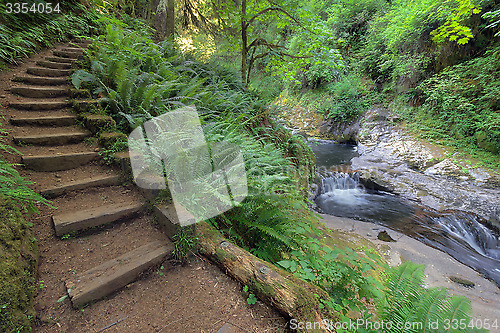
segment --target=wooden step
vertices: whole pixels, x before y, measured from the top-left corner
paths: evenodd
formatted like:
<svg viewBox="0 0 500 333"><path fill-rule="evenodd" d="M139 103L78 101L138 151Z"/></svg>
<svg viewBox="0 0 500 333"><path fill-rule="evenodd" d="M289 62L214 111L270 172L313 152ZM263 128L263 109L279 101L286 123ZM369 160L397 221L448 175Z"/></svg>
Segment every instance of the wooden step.
<svg viewBox="0 0 500 333"><path fill-rule="evenodd" d="M84 152L78 153L52 155L22 156L22 161L26 168L37 171L47 172L56 171L68 170L73 169L86 164L93 160L97 159L99 156L97 152Z"/></svg>
<svg viewBox="0 0 500 333"><path fill-rule="evenodd" d="M78 60L77 59L73 59L60 57L46 57L45 59L49 61L54 62L60 63L71 64Z"/></svg>
<svg viewBox="0 0 500 333"><path fill-rule="evenodd" d="M40 76L59 77L65 76L69 76L72 72L72 70L66 69L54 69L38 67L28 67L26 71L28 74Z"/></svg>
<svg viewBox="0 0 500 333"><path fill-rule="evenodd" d="M10 118L10 124L18 126L67 126L74 125L77 119L76 115L62 115L58 116L35 117L27 118Z"/></svg>
<svg viewBox="0 0 500 333"><path fill-rule="evenodd" d="M116 175L109 175L104 176L97 176L89 178L82 179L64 184L63 184L45 189L40 192L44 197L49 198L53 198L61 195L70 191L81 190L94 187L109 186L118 185L122 182L120 176Z"/></svg>
<svg viewBox="0 0 500 333"><path fill-rule="evenodd" d="M61 145L71 143L76 143L80 142L84 139L91 136L92 133L85 131L61 133L47 134L32 135L22 136L14 136L13 139L14 143L18 144L47 145Z"/></svg>
<svg viewBox="0 0 500 333"><path fill-rule="evenodd" d="M149 267L161 263L165 257L173 251L173 244L160 241L156 241L140 247L121 256L106 262L85 272L78 276L66 281L66 287L70 298L74 308L79 308L92 301L100 299L118 290L137 279L138 276Z"/></svg>
<svg viewBox="0 0 500 333"><path fill-rule="evenodd" d="M74 59L78 59L82 56L82 52L74 52L59 50L54 50L53 53L56 56L61 57Z"/></svg>
<svg viewBox="0 0 500 333"><path fill-rule="evenodd" d="M73 212L70 212L53 216L52 219L56 235L61 236L69 233L83 230L128 218L142 210L143 204L139 203L125 205L119 204L107 205L95 208Z"/></svg>
<svg viewBox="0 0 500 333"><path fill-rule="evenodd" d="M69 80L65 77L50 77L30 76L18 76L13 79L13 81L17 82L21 82L29 84L40 85L59 85L68 84Z"/></svg>
<svg viewBox="0 0 500 333"><path fill-rule="evenodd" d="M10 107L21 110L35 111L50 110L58 110L70 107L72 105L68 102L64 101L46 101L42 102L38 101L23 101L21 102L11 102L9 105Z"/></svg>
<svg viewBox="0 0 500 333"><path fill-rule="evenodd" d="M70 69L72 65L70 64L57 62L45 61L38 61L37 60L36 65L47 68L58 69Z"/></svg>
<svg viewBox="0 0 500 333"><path fill-rule="evenodd" d="M73 52L83 54L83 49L79 47L65 47L61 48L61 51L68 52Z"/></svg>
<svg viewBox="0 0 500 333"><path fill-rule="evenodd" d="M11 92L25 97L32 98L51 98L56 97L67 96L70 94L70 90L67 88L40 87L32 87L29 86L25 87L14 87L10 89Z"/></svg>

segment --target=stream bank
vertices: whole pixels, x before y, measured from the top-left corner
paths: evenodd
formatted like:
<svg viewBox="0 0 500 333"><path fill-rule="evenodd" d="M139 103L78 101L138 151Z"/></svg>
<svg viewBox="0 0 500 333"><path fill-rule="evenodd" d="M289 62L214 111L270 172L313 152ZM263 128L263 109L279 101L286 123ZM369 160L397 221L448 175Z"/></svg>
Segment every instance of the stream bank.
<svg viewBox="0 0 500 333"><path fill-rule="evenodd" d="M386 259L390 266L396 266L404 260L426 265L425 271L426 277L426 287L446 287L451 294L466 296L471 302L474 319L484 321L488 319L491 324L496 318L500 326L500 291L495 284L479 275L476 271L462 264L447 254L426 245L417 240L395 231L367 222L321 214L322 221L328 228L358 235L372 242ZM385 242L377 238L377 234L384 229L397 242ZM473 283L474 287L467 287L453 281L449 278L459 278ZM500 332L500 329L490 329L491 333Z"/></svg>
<svg viewBox="0 0 500 333"><path fill-rule="evenodd" d="M309 139L309 144L323 147L314 149L317 157L317 165L320 169L313 198L319 210L332 215L322 215L327 227L355 233L377 245L392 265L408 260L426 265L427 285L448 287L453 294L466 296L471 299L475 318L495 320L499 315L500 291L494 282L487 279L477 271L496 279L498 265L496 255L499 249L498 232L500 212L500 177L495 173L470 164L460 163L446 148L417 140L406 133L400 123L399 117L384 109L374 108L353 124L348 125L326 122L314 124L322 135L311 129L311 122L307 122L307 127L302 127L303 121L295 123L289 113L284 120L300 134L337 140L336 144L325 140ZM491 238L493 255L489 258L469 244L468 236L474 233L475 229L482 229L486 225ZM455 227L464 227L470 232L457 243L455 238L449 237ZM383 242L376 237L381 230L387 232L396 242ZM451 280L470 281L475 287L468 288ZM354 143L358 145L344 145L339 151L338 142ZM467 250L457 256L457 248ZM489 264L482 265L483 257ZM482 266L488 266L487 271L481 270Z"/></svg>
<svg viewBox="0 0 500 333"><path fill-rule="evenodd" d="M351 167L360 173L361 178L375 183L391 192L419 202L423 205L439 211L446 210L458 210L472 212L480 216L496 227L500 227L500 176L491 171L470 164L457 162L449 153L446 148L417 140L408 135L397 123L398 118L385 109L375 108L366 112L362 120L358 137L358 151L360 156L351 159Z"/></svg>

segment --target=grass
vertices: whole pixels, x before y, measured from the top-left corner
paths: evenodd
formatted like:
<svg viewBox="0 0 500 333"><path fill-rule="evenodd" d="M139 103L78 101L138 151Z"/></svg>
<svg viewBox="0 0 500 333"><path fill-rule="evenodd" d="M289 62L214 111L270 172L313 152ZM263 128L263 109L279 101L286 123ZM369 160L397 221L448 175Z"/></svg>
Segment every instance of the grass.
<svg viewBox="0 0 500 333"><path fill-rule="evenodd" d="M35 311L33 307L33 299L36 287L35 278L38 255L38 249L37 244L31 229L32 224L26 221L23 217L17 206L10 200L0 195L0 215L2 218L0 221L0 331L5 332L27 332L31 331L32 322L35 316Z"/></svg>

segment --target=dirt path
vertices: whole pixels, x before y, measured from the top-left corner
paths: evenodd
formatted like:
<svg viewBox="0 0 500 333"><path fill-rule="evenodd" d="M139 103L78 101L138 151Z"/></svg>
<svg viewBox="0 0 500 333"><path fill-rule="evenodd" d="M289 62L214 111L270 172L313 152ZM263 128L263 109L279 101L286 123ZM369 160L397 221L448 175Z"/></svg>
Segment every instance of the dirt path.
<svg viewBox="0 0 500 333"><path fill-rule="evenodd" d="M35 302L37 313L35 332L217 332L227 322L234 328L225 332L284 332L286 320L261 302L249 307L239 285L201 256L184 267L169 259L172 245L143 207L144 200L134 185L124 183L117 170L101 164L96 153L100 149L86 130L77 126L76 116L66 103L70 86L65 80L71 61L79 52L73 49L64 49L67 45L59 45L56 51L48 50L33 56L20 65L0 73L0 112L6 116L2 126L7 129L23 156L11 155L5 157L12 163L25 163L18 167L21 174L35 183L32 187L37 191L53 198L53 204L57 209L41 207L41 214L28 217L33 223L40 250L38 293ZM68 287L71 297L66 297ZM73 190L78 182L79 190Z"/></svg>

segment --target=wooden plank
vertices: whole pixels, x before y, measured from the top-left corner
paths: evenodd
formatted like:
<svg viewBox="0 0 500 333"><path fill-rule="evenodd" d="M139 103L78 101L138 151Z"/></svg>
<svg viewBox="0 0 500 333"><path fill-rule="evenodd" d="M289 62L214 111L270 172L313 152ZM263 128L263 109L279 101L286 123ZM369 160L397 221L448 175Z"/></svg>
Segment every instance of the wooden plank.
<svg viewBox="0 0 500 333"><path fill-rule="evenodd" d="M107 205L95 208L67 213L53 216L52 219L55 231L57 236L61 236L75 231L79 231L113 222L130 217L140 211L143 207L143 203L134 203L126 205L120 204Z"/></svg>
<svg viewBox="0 0 500 333"><path fill-rule="evenodd" d="M71 143L77 143L82 141L86 138L91 136L91 133L86 131L79 132L61 133L48 134L44 134L28 136L14 136L13 141L17 144L22 144L45 145L61 145Z"/></svg>
<svg viewBox="0 0 500 333"><path fill-rule="evenodd" d="M70 191L81 190L92 187L107 186L117 185L120 184L121 178L117 175L109 175L111 176L106 176L87 178L53 187L41 191L42 195L47 198L53 198L68 192Z"/></svg>
<svg viewBox="0 0 500 333"><path fill-rule="evenodd" d="M97 159L99 156L97 152L83 152L81 153L77 153L53 155L22 156L22 160L25 167L32 170L45 172L54 171L59 171L73 169L80 166L88 163L93 160Z"/></svg>
<svg viewBox="0 0 500 333"><path fill-rule="evenodd" d="M140 247L121 256L104 263L87 271L76 277L66 281L66 287L74 308L78 308L92 301L100 299L108 295L132 282L145 270L151 266L158 264L168 255L173 251L174 247L172 243L168 243L161 241L156 241Z"/></svg>

